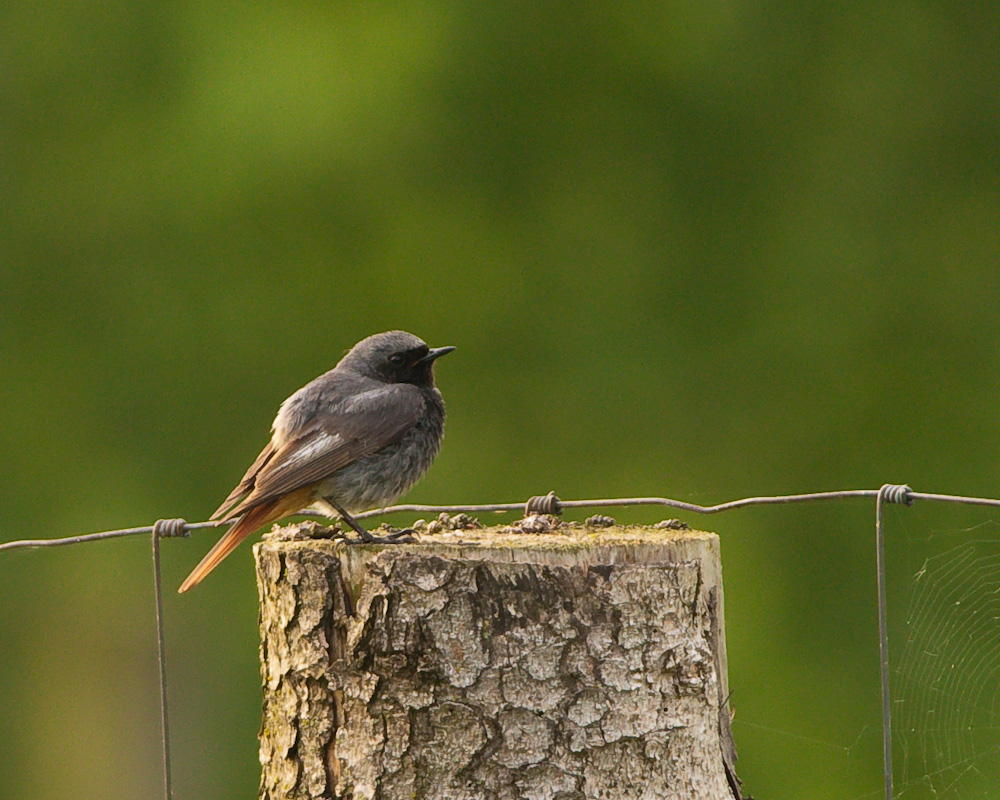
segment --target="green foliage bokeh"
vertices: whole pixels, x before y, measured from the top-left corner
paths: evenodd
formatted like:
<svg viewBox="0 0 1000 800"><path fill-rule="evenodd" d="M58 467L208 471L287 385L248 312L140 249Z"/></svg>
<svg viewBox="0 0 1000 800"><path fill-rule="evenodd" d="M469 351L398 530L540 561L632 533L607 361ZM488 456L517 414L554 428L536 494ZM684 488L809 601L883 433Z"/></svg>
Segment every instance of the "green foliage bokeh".
<svg viewBox="0 0 1000 800"><path fill-rule="evenodd" d="M554 489L563 497L661 495L699 502L903 481L924 490L999 496L1000 202L1000 15L988 3L691 3L112 3L7 4L0 28L0 540L60 536L210 514L263 444L277 404L367 334L396 327L459 349L437 368L450 413L443 454L409 498L439 504L518 500ZM878 677L871 505L761 509L687 522L721 532L731 677L741 778L757 797L848 798L879 790ZM158 702L148 540L133 539L0 557L0 796L13 799L155 797L159 789ZM166 597L176 796L245 799L256 791L259 711L255 589L247 546L189 595ZM163 544L165 582L175 587L214 539L208 532ZM942 512L940 525L972 525L985 516ZM618 517L647 523L674 514L636 509Z"/></svg>

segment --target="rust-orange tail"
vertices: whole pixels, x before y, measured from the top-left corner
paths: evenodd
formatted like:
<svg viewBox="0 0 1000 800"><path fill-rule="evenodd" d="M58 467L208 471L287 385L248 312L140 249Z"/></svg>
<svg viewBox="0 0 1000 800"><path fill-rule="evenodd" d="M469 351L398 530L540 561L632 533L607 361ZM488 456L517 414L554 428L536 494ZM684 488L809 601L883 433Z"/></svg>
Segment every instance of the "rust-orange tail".
<svg viewBox="0 0 1000 800"><path fill-rule="evenodd" d="M313 500L311 489L301 489L290 494L261 504L246 511L240 518L220 539L206 555L179 587L178 592L183 593L197 585L243 541L252 532L269 523L290 515L308 505Z"/></svg>

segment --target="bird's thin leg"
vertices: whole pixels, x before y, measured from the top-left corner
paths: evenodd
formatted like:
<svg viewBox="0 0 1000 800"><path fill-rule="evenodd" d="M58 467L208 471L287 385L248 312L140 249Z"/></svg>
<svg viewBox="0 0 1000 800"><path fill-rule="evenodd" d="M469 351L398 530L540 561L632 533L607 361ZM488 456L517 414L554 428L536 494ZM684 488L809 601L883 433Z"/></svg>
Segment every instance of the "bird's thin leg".
<svg viewBox="0 0 1000 800"><path fill-rule="evenodd" d="M368 531L333 499L328 496L322 500L336 511L340 518L358 534L360 538L360 543L394 543L403 540L409 534L413 532L409 529L397 532L385 537L378 537L374 536Z"/></svg>
<svg viewBox="0 0 1000 800"><path fill-rule="evenodd" d="M325 496L324 501L328 504L337 512L338 516L358 534L364 542L369 543L375 538L340 505L333 499Z"/></svg>

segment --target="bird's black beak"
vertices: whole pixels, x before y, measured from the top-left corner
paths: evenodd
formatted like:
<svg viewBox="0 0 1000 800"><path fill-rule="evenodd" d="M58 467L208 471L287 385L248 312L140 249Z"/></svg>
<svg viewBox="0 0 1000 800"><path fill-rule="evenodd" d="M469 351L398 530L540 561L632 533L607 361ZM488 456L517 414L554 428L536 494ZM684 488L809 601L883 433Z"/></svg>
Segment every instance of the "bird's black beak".
<svg viewBox="0 0 1000 800"><path fill-rule="evenodd" d="M426 356L422 357L417 363L431 363L439 357L451 352L456 349L454 346L444 346L446 347L432 348L430 349Z"/></svg>

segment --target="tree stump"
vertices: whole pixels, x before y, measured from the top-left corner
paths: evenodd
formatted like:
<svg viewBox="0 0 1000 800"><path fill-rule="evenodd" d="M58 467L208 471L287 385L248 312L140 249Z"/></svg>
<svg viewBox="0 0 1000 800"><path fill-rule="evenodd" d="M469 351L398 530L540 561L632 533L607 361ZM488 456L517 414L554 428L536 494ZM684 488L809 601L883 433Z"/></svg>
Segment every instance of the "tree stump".
<svg viewBox="0 0 1000 800"><path fill-rule="evenodd" d="M723 800L741 796L731 767L735 756L730 735L719 542L716 534L640 527L557 526L551 532L534 534L503 528L446 531L422 535L419 544L355 545L313 537L324 530L311 522L277 529L255 548L260 598L264 702L260 757L263 769L260 793L265 800L344 798L380 800L646 800L665 798Z"/></svg>

